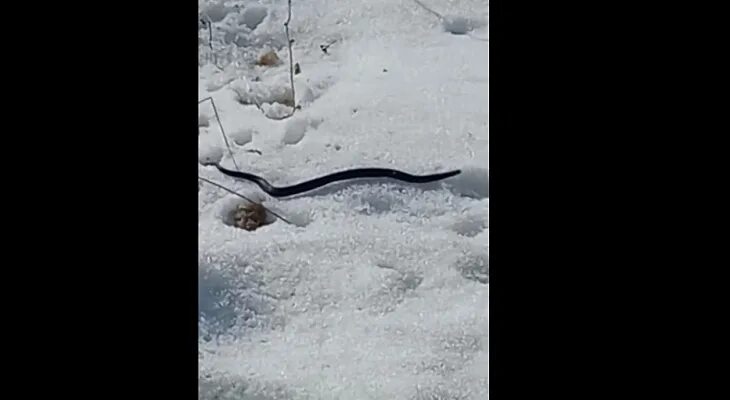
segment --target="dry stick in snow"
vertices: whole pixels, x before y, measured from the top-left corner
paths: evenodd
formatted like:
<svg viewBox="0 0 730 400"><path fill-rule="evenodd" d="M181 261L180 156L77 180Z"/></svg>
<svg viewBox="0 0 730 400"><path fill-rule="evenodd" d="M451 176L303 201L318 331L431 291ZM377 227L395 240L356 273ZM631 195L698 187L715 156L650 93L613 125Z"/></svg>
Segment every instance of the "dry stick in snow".
<svg viewBox="0 0 730 400"><path fill-rule="evenodd" d="M226 146L232 159L234 165L236 170L240 172L240 168L238 166L234 156L221 122L219 116L216 106L212 97L208 97L199 101L199 105L200 104L208 99L211 103L218 123Z"/></svg>
<svg viewBox="0 0 730 400"><path fill-rule="evenodd" d="M284 218L280 215L272 211L261 204L252 200L245 196L237 192L222 185L199 176L198 179L202 181L217 187L228 192L244 199L248 201L253 204L260 206L273 215L288 224L293 225L292 223Z"/></svg>
<svg viewBox="0 0 730 400"><path fill-rule="evenodd" d="M256 98L253 94L251 98L256 107L261 111L264 116L268 118L265 111L259 102ZM251 93L251 90L249 90L249 93Z"/></svg>
<svg viewBox="0 0 730 400"><path fill-rule="evenodd" d="M207 21L209 33L209 47L211 51L211 55L213 55L213 46L212 41L213 43L212 30L213 30L212 26L212 22L209 20Z"/></svg>
<svg viewBox="0 0 730 400"><path fill-rule="evenodd" d="M416 3L423 8L429 12L433 14L440 19L443 20L445 19L444 16L437 12L433 10L418 0L412 0Z"/></svg>
<svg viewBox="0 0 730 400"><path fill-rule="evenodd" d="M266 118L279 120L292 117L297 109L294 82L294 68L292 44L292 40L290 39L289 28L289 24L291 20L291 0L288 0L288 16L286 22L284 23L285 29L285 33L287 40L287 44L289 55L289 66L290 82L292 98L292 112L280 118L273 118L268 116L262 106L256 98L252 95L252 100L255 105L262 113Z"/></svg>
<svg viewBox="0 0 730 400"><path fill-rule="evenodd" d="M288 0L288 18L284 24L285 28L285 32L287 40L289 54L290 74L290 79L292 98L292 111L290 116L294 114L296 110L296 101L294 83L293 59L292 42L290 38L289 31L289 24L291 20L291 0Z"/></svg>
<svg viewBox="0 0 730 400"><path fill-rule="evenodd" d="M217 64L217 56L214 51L213 46L213 31L212 20L211 22L209 15L204 21L208 28L209 36L208 45L210 50L210 54L209 54L213 61L213 64L220 69L220 68Z"/></svg>
<svg viewBox="0 0 730 400"><path fill-rule="evenodd" d="M217 54L214 49L213 46L213 28L212 23L209 19L208 23L209 29L209 44L210 54L212 58L213 64L215 66L220 70L224 70L218 64L218 59Z"/></svg>
<svg viewBox="0 0 730 400"><path fill-rule="evenodd" d="M210 63L212 59L212 64L221 71L225 70L218 64L218 58L216 53L213 47L213 30L212 21L208 15L204 22L208 26L209 36L208 44L210 51L208 59Z"/></svg>

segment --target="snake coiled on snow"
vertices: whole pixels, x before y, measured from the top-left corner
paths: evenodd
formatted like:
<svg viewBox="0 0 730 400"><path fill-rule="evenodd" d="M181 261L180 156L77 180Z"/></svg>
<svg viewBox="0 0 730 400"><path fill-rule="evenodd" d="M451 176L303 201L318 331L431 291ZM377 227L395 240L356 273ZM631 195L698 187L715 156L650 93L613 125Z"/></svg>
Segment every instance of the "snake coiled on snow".
<svg viewBox="0 0 730 400"><path fill-rule="evenodd" d="M358 168L341 171L330 174L293 185L281 187L276 187L272 185L262 177L250 173L228 170L216 164L217 169L222 173L231 177L247 180L256 184L265 192L273 197L285 197L303 193L314 190L334 182L354 179L367 178L388 178L411 183L429 183L445 179L459 174L461 171L457 170L427 175L414 175L398 170L383 168Z"/></svg>

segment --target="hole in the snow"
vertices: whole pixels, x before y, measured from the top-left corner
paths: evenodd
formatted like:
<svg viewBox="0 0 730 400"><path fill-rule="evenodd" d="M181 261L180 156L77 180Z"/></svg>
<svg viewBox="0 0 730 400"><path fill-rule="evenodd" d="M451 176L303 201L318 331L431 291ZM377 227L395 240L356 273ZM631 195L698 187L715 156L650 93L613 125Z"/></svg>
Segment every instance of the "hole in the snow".
<svg viewBox="0 0 730 400"><path fill-rule="evenodd" d="M487 251L468 251L456 260L453 267L460 272L463 277L470 280L485 284L489 284L489 257Z"/></svg>
<svg viewBox="0 0 730 400"><path fill-rule="evenodd" d="M242 146L252 141L254 133L256 133L255 129L249 128L240 128L242 129L234 130L229 136L237 145Z"/></svg>
<svg viewBox="0 0 730 400"><path fill-rule="evenodd" d="M310 121L306 118L301 118L295 117L287 122L282 140L283 144L292 145L299 143L305 136L306 132L310 125Z"/></svg>
<svg viewBox="0 0 730 400"><path fill-rule="evenodd" d="M488 169L480 168L466 168L457 176L447 179L445 182L453 193L457 195L471 198L482 199L489 197L489 173Z"/></svg>
<svg viewBox="0 0 730 400"><path fill-rule="evenodd" d="M204 114L200 113L202 114L199 114L199 127L206 127L210 126L209 119L210 121L210 117L208 115Z"/></svg>
<svg viewBox="0 0 730 400"><path fill-rule="evenodd" d="M246 8L239 18L239 23L246 25L249 29L254 30L261 24L266 17L268 12L266 8L261 6L251 6Z"/></svg>
<svg viewBox="0 0 730 400"><path fill-rule="evenodd" d="M475 218L463 219L458 221L451 225L451 229L460 235L468 237L473 237L484 231L487 227L487 222L484 218L473 217Z"/></svg>
<svg viewBox="0 0 730 400"><path fill-rule="evenodd" d="M311 223L313 219L311 213L304 211L297 211L291 212L293 211L280 212L276 210L274 211L278 213L283 216L292 224L298 227L305 227Z"/></svg>
<svg viewBox="0 0 730 400"><path fill-rule="evenodd" d="M482 27L486 25L485 21L477 19L473 19L459 16L445 16L443 20L443 26L444 30L450 33L457 35L464 35L471 31Z"/></svg>
<svg viewBox="0 0 730 400"><path fill-rule="evenodd" d="M220 215L221 221L226 225L242 229L249 231L253 231L263 226L271 224L276 221L276 217L268 212L261 204L251 203L242 199L231 199L224 204L221 208Z"/></svg>
<svg viewBox="0 0 730 400"><path fill-rule="evenodd" d="M200 164L205 165L212 165L219 164L223 157L223 149L217 146L201 144L199 150L199 156L198 160Z"/></svg>
<svg viewBox="0 0 730 400"><path fill-rule="evenodd" d="M211 22L216 23L222 21L230 13L235 10L231 7L227 7L222 0L220 2L208 5L205 9L204 14L210 18Z"/></svg>

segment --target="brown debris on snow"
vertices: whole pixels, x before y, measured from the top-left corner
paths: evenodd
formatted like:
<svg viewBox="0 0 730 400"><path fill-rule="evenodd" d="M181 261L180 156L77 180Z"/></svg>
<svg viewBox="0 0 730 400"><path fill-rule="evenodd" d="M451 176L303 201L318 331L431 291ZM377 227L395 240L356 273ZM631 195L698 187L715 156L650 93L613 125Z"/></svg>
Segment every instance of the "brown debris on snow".
<svg viewBox="0 0 730 400"><path fill-rule="evenodd" d="M253 231L266 224L267 217L265 208L259 204L239 204L234 213L234 223L236 227L249 231Z"/></svg>
<svg viewBox="0 0 730 400"><path fill-rule="evenodd" d="M274 66L279 64L280 60L277 54L273 51L269 51L260 56L256 63L256 65L263 66Z"/></svg>

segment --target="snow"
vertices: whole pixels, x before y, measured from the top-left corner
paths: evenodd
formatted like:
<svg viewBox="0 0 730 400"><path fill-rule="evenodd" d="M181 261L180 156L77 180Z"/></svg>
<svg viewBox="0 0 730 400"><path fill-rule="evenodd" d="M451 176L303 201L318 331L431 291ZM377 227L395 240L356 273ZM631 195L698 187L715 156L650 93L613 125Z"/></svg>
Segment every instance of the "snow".
<svg viewBox="0 0 730 400"><path fill-rule="evenodd" d="M213 98L239 167L279 185L289 185L340 170L359 167L386 167L422 175L461 168L461 174L441 182L419 185L374 179L337 183L292 198L272 199L251 183L225 177L214 166L199 165L199 175L234 190L285 217L291 224L278 220L251 232L232 227L230 212L244 200L204 182L199 189L199 398L314 399L488 399L489 264L488 89L488 2L475 0L421 1L445 17L441 19L411 0L293 0L290 32L295 60L302 68L295 78L295 104L302 106L290 117L290 105L289 58L283 26L288 6L285 0L199 2L200 10L214 20L214 50L208 48L208 28L201 23L199 99ZM235 170L209 100L199 106L199 161L220 163ZM256 66L257 57L273 49L283 62L275 66ZM319 46L330 44L325 54Z"/></svg>
<svg viewBox="0 0 730 400"><path fill-rule="evenodd" d="M244 24L251 30L256 29L256 28L264 19L267 15L267 8L259 6L252 5L245 7L245 8L238 21Z"/></svg>

